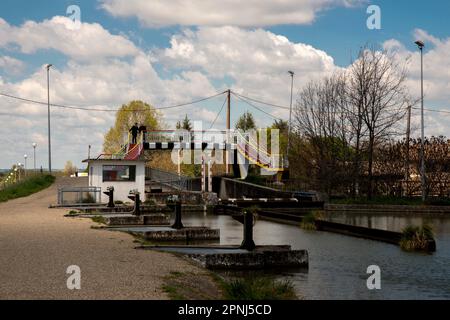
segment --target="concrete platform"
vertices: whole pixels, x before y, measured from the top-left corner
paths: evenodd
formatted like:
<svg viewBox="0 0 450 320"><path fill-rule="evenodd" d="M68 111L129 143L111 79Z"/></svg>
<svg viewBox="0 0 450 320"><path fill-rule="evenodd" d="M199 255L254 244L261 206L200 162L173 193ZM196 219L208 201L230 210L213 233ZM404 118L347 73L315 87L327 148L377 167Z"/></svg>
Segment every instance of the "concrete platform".
<svg viewBox="0 0 450 320"><path fill-rule="evenodd" d="M115 228L115 230L120 231L125 231L136 235L141 236L145 239L151 241L160 241L164 242L179 241L184 241L215 240L220 240L220 229L211 229L207 227L188 227L181 229L174 229L168 226L149 226L147 227L133 227Z"/></svg>
<svg viewBox="0 0 450 320"><path fill-rule="evenodd" d="M291 250L291 246L257 246L255 250L251 251L240 249L239 246L142 246L141 249L148 249L182 254L192 259L204 267L210 269L233 269L237 270L252 269L295 268L308 268L309 264L308 252L305 250Z"/></svg>
<svg viewBox="0 0 450 320"><path fill-rule="evenodd" d="M129 214L111 214L107 215L102 215L105 221L106 225L111 226L116 226L139 225L151 225L170 226L170 215L163 214L159 214L145 215L136 216Z"/></svg>

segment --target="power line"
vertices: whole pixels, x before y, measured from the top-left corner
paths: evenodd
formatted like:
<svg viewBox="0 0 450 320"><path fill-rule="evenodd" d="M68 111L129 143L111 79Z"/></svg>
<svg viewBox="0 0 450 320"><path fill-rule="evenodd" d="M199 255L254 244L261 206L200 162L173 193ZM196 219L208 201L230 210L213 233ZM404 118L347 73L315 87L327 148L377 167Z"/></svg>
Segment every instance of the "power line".
<svg viewBox="0 0 450 320"><path fill-rule="evenodd" d="M240 100L252 107L269 116L273 118L274 119L278 120L282 120L282 119L271 114L267 112L256 106L250 102L246 100L246 99L239 96L232 92L232 94L238 98Z"/></svg>
<svg viewBox="0 0 450 320"><path fill-rule="evenodd" d="M233 90L232 92L233 94L240 97L244 98L248 100L262 104L269 106L270 106L283 109L289 110L291 108L284 106L278 105L266 102L253 98L236 93Z"/></svg>
<svg viewBox="0 0 450 320"><path fill-rule="evenodd" d="M227 98L225 98L225 99L220 110L216 116L216 117L212 123L210 127L211 130L222 112L227 101Z"/></svg>
<svg viewBox="0 0 450 320"><path fill-rule="evenodd" d="M439 113L450 114L450 111L443 110L439 110L433 109L424 108L424 111ZM413 107L412 109L417 110L421 110L421 109L417 107Z"/></svg>
<svg viewBox="0 0 450 320"><path fill-rule="evenodd" d="M196 100L184 103L169 106L154 108L151 109L158 110L163 110L177 108L190 105L196 104L216 97L224 94L226 92L221 92L214 95ZM86 111L109 112L116 112L121 109L103 109L84 107L77 107L58 104L50 104L50 106L58 108L78 110ZM4 93L0 93L0 96L2 96L13 99L36 104L48 106L48 102L39 101L31 99L24 98ZM129 110L125 109L124 111L134 112L135 111L146 111L146 109L141 109Z"/></svg>

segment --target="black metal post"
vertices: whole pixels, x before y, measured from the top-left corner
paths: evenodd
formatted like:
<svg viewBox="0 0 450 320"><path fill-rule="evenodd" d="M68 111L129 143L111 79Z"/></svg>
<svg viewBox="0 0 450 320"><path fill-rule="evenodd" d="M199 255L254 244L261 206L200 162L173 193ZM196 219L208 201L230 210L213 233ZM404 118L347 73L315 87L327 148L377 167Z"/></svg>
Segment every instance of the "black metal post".
<svg viewBox="0 0 450 320"><path fill-rule="evenodd" d="M185 228L184 227L182 223L181 210L182 210L181 201L176 201L174 206L175 210L175 221L173 225L172 224L172 228L177 230Z"/></svg>
<svg viewBox="0 0 450 320"><path fill-rule="evenodd" d="M242 243L240 247L241 249L245 249L249 251L253 251L254 250L256 246L253 239L253 213L249 212L245 212L243 213L244 217L244 227L243 236L244 238Z"/></svg>
<svg viewBox="0 0 450 320"><path fill-rule="evenodd" d="M108 205L107 206L108 208L112 208L115 207L114 200L114 188L111 187L107 189L109 191L103 193L109 197Z"/></svg>
<svg viewBox="0 0 450 320"><path fill-rule="evenodd" d="M129 196L129 200L130 199L134 201L134 206L133 215L139 216L141 215L140 204L140 194L138 193L132 194L134 195Z"/></svg>

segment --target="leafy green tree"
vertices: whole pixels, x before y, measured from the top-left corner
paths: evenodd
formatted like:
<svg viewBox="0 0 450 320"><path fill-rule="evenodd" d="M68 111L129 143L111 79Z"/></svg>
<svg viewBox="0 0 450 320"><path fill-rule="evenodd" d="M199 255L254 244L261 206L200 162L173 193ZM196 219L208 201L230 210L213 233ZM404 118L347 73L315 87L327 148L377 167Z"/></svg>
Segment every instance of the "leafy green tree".
<svg viewBox="0 0 450 320"><path fill-rule="evenodd" d="M183 121L182 122L178 121L176 125L176 129L178 130L182 129L183 130L192 131L192 125L190 120L186 114L185 117Z"/></svg>
<svg viewBox="0 0 450 320"><path fill-rule="evenodd" d="M256 129L256 124L253 115L249 112L247 111L239 118L236 124L235 128L240 130L247 131L252 129Z"/></svg>
<svg viewBox="0 0 450 320"><path fill-rule="evenodd" d="M114 126L109 129L104 138L103 149L105 153L115 153L121 150L124 140L128 133L130 128L136 123L146 126L148 130L156 130L160 129L161 123L161 116L154 107L140 100L130 101L128 104L122 106L116 114L116 120Z"/></svg>

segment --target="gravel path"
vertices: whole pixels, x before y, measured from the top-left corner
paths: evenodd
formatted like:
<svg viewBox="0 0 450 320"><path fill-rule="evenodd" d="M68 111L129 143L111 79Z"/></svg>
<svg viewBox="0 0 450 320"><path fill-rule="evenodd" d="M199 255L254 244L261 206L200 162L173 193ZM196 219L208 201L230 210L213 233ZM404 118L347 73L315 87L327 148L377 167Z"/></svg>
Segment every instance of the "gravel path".
<svg viewBox="0 0 450 320"><path fill-rule="evenodd" d="M56 203L57 187L64 185L73 185L80 184L81 180L66 178L58 178L55 184L46 190L30 196L0 204L0 299L167 299L167 295L162 291L163 277L173 271L203 273L202 269L196 267L181 259L169 254L159 252L135 250L132 236L123 233L100 230L94 230L90 228L94 223L88 219L64 218L68 210L64 209L49 209L47 205ZM66 285L67 277L66 270L69 265L78 265L81 269L81 290L69 290Z"/></svg>

